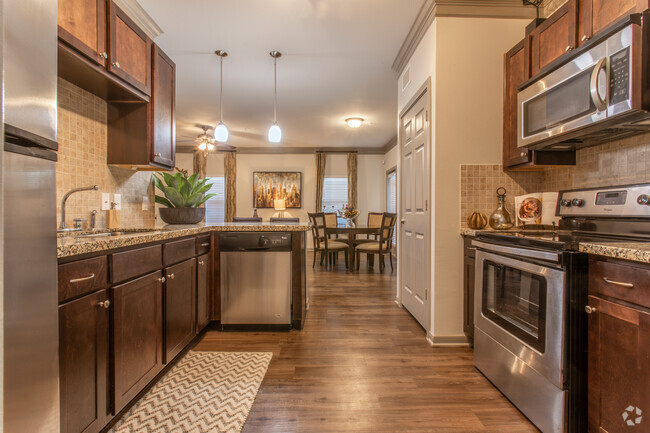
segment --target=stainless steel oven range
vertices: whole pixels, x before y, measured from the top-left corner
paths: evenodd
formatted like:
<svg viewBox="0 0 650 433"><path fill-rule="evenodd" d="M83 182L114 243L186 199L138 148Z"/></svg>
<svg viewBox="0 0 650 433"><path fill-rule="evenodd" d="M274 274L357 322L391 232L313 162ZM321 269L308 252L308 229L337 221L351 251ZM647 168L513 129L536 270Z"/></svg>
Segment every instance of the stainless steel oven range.
<svg viewBox="0 0 650 433"><path fill-rule="evenodd" d="M560 191L556 214L562 217L558 230L481 233L472 245L476 248L475 333L474 364L485 376L544 433L581 433L586 431L587 316L585 310L587 295L587 256L577 250L581 241L605 240L609 242L650 240L650 184Z"/></svg>

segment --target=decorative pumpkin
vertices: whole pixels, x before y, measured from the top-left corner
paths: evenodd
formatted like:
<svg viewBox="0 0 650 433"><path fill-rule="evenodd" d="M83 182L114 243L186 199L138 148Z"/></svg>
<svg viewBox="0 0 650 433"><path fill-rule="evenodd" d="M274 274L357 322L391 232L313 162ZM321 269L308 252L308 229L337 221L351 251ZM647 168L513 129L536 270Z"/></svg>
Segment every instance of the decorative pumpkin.
<svg viewBox="0 0 650 433"><path fill-rule="evenodd" d="M476 212L472 212L467 219L467 224L470 229L482 229L486 226L488 221L486 216L482 213Z"/></svg>

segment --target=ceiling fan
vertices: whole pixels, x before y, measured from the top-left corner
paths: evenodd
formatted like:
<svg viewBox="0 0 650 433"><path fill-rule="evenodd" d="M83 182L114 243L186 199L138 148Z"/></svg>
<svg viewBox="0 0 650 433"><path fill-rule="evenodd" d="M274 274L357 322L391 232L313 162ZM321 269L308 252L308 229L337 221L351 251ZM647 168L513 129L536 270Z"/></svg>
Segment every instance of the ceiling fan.
<svg viewBox="0 0 650 433"><path fill-rule="evenodd" d="M207 132L212 127L204 125L195 125L200 128L204 131L193 140L177 141L178 144L187 143L191 143L195 144L198 149L201 150L213 151L216 150L218 151L235 150L235 147L227 144L221 143L217 143L213 135Z"/></svg>

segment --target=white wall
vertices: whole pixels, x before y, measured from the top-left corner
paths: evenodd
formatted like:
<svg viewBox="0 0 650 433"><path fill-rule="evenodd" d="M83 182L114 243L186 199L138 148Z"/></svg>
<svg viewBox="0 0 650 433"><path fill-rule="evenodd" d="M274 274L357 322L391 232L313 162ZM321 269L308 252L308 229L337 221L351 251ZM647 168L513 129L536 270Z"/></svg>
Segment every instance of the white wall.
<svg viewBox="0 0 650 433"><path fill-rule="evenodd" d="M462 340L462 264L463 254L460 234L460 164L497 164L501 162L503 54L524 37L524 29L530 20L523 19L455 18L445 17L436 19L411 58L412 82L404 91L398 86L398 113L402 110L429 76L432 81L432 122L430 126L432 150L432 258L430 335L434 341Z"/></svg>

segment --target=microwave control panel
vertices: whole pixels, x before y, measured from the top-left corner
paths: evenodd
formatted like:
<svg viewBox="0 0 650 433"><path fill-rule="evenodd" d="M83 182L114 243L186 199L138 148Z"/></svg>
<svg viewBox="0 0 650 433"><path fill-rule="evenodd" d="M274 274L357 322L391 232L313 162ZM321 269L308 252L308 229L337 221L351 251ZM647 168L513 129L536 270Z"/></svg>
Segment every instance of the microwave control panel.
<svg viewBox="0 0 650 433"><path fill-rule="evenodd" d="M628 47L610 56L609 60L610 68L610 105L616 104L620 102L624 102L630 98L630 48Z"/></svg>
<svg viewBox="0 0 650 433"><path fill-rule="evenodd" d="M556 216L587 217L646 217L650 218L650 184L622 186L617 187L579 190L563 191L559 193L556 211Z"/></svg>

